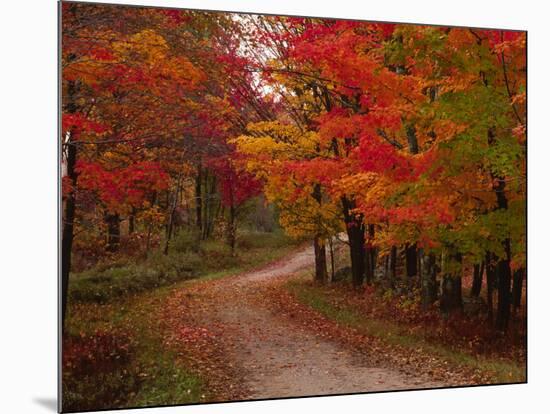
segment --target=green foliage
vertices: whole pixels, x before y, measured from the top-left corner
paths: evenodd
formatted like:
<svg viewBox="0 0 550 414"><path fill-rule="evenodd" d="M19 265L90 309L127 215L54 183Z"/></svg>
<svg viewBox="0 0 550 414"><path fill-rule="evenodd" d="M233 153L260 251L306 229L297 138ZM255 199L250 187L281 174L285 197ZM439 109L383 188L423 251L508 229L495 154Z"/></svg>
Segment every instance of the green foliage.
<svg viewBox="0 0 550 414"><path fill-rule="evenodd" d="M125 264L120 260L109 266L104 263L84 272L72 274L69 286L69 302L88 302L105 303L117 298L169 285L182 281L201 277L218 272L225 273L260 264L286 251L300 241L292 240L280 231L270 233L250 232L242 232L238 238L237 253L233 254L230 249L223 240L210 240L199 242L193 233L181 232L175 236L167 256L160 250L156 250L146 259L139 262Z"/></svg>

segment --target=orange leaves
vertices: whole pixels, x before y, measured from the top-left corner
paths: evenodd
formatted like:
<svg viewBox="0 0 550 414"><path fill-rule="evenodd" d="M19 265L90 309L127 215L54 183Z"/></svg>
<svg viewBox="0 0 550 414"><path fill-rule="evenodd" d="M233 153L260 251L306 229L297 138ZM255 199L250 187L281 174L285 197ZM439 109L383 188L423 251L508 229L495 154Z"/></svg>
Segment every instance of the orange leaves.
<svg viewBox="0 0 550 414"><path fill-rule="evenodd" d="M526 127L525 125L521 124L516 127L512 130L512 134L518 139L518 142L522 144L525 143L527 138Z"/></svg>
<svg viewBox="0 0 550 414"><path fill-rule="evenodd" d="M432 130L434 135L438 137L439 141L446 141L455 138L459 134L465 131L469 126L465 124L459 124L456 122L449 119L441 119L439 120L434 120L431 124Z"/></svg>

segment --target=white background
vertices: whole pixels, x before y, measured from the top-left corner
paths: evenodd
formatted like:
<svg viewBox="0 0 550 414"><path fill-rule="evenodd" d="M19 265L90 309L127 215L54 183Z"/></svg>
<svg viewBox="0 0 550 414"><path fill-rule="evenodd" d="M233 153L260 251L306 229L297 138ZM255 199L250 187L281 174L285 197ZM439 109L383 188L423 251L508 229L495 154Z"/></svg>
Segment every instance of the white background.
<svg viewBox="0 0 550 414"><path fill-rule="evenodd" d="M0 317L0 411L6 413L46 413L55 411L56 385L56 324L57 236L56 221L57 161L56 133L57 5L54 0L13 0L3 3L1 11L0 86L1 123L0 150ZM548 263L548 223L547 216L549 136L548 91L550 13L544 10L543 1L463 0L449 2L412 0L370 1L268 0L178 0L150 1L142 0L140 4L362 19L522 29L528 29L529 63L529 264L529 385L409 392L181 407L141 410L140 413L197 413L364 412L446 413L487 412L511 413L547 411L548 376L549 329L548 325L550 292L546 267Z"/></svg>

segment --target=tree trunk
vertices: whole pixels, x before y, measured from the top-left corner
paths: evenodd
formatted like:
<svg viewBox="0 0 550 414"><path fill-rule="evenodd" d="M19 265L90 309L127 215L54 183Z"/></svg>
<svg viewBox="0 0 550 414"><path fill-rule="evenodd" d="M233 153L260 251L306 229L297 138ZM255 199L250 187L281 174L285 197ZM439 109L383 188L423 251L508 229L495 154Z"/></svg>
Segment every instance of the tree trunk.
<svg viewBox="0 0 550 414"><path fill-rule="evenodd" d="M323 284L327 281L326 253L325 245L321 236L320 235L316 235L313 242L314 246L315 260L315 282Z"/></svg>
<svg viewBox="0 0 550 414"><path fill-rule="evenodd" d="M362 286L365 275L365 227L362 218L363 217L350 213L355 207L355 203L346 197L342 197L343 208L344 212L344 218L347 232L350 251L352 276L353 285L357 288Z"/></svg>
<svg viewBox="0 0 550 414"><path fill-rule="evenodd" d="M423 254L422 256L421 289L421 303L423 309L427 309L436 301L437 297L437 293L436 266L436 257L432 254Z"/></svg>
<svg viewBox="0 0 550 414"><path fill-rule="evenodd" d="M485 266L483 261L482 260L481 264L476 264L474 265L474 269L472 285L470 293L470 297L479 297L481 291L482 285L483 275Z"/></svg>
<svg viewBox="0 0 550 414"><path fill-rule="evenodd" d="M405 249L406 263L406 270L407 278L412 278L418 276L417 259L417 248L416 243L412 244L407 244Z"/></svg>
<svg viewBox="0 0 550 414"><path fill-rule="evenodd" d="M229 195L230 199L229 214L228 230L227 237L228 243L231 249L232 254L234 254L236 242L236 211L234 203L233 188L230 184L230 190Z"/></svg>
<svg viewBox="0 0 550 414"><path fill-rule="evenodd" d="M113 253L118 251L120 243L120 219L119 214L105 213L105 221L107 225L107 242L106 251Z"/></svg>
<svg viewBox="0 0 550 414"><path fill-rule="evenodd" d="M315 281L322 284L326 282L327 278L326 255L326 249L322 237L319 233L314 236L315 268ZM320 184L316 183L313 188L312 196L321 207L322 201L322 193Z"/></svg>
<svg viewBox="0 0 550 414"><path fill-rule="evenodd" d="M334 280L335 268L334 251L333 238L331 237L330 236L329 241L330 256L331 272L331 281Z"/></svg>
<svg viewBox="0 0 550 414"><path fill-rule="evenodd" d="M76 146L72 145L68 145L67 154L66 171L73 191L66 195L65 202L65 210L62 219L62 235L61 258L61 290L62 312L62 328L64 331L64 324L66 316L67 301L69 280L69 276L71 267L72 249L74 234L74 223L76 208L76 196L74 192L76 188L76 184L78 175L75 169L77 150Z"/></svg>
<svg viewBox="0 0 550 414"><path fill-rule="evenodd" d="M374 237L374 225L370 224L367 226L368 232L368 238L366 250L365 255L365 269L366 281L369 286L373 283L376 265L376 249L372 245L372 241Z"/></svg>
<svg viewBox="0 0 550 414"><path fill-rule="evenodd" d="M204 168L203 173L203 178L204 186L203 190L204 196L202 202L202 220L201 218L202 228L201 239L206 241L207 237L207 233L209 224L209 218L210 202L208 180L209 182L209 177L208 170Z"/></svg>
<svg viewBox="0 0 550 414"><path fill-rule="evenodd" d="M406 132L408 144L408 147L411 154L418 154L419 151L417 138L416 135L416 130L414 126L410 125L406 127Z"/></svg>
<svg viewBox="0 0 550 414"><path fill-rule="evenodd" d="M496 282L496 275L495 271L494 258L492 253L488 252L487 251L485 260L486 268L487 296L488 319L491 324L493 323L493 313L494 307L493 303L494 289Z"/></svg>
<svg viewBox="0 0 550 414"><path fill-rule="evenodd" d="M511 310L511 273L510 262L508 258L500 259L497 263L496 270L498 286L498 297L497 314L495 324L496 329L502 332L507 330L509 322ZM509 239L505 242L507 245L506 254L509 258Z"/></svg>
<svg viewBox="0 0 550 414"><path fill-rule="evenodd" d="M389 259L390 259L389 255L386 255L384 258L384 265L383 282L385 287L389 287L391 286L390 284L391 280L389 266Z"/></svg>
<svg viewBox="0 0 550 414"><path fill-rule="evenodd" d="M461 279L460 275L452 274L445 274L442 281L441 302L441 310L446 314L462 311L463 304L462 299L462 286Z"/></svg>
<svg viewBox="0 0 550 414"><path fill-rule="evenodd" d="M216 177L212 175L210 189L208 193L208 206L209 204L207 222L206 226L205 239L207 239L211 237L214 225L214 220L216 215L219 211L219 204L215 198L216 188Z"/></svg>
<svg viewBox="0 0 550 414"><path fill-rule="evenodd" d="M397 251L397 247L396 246L392 246L391 248L389 264L390 272L390 285L393 289L395 287L396 273Z"/></svg>
<svg viewBox="0 0 550 414"><path fill-rule="evenodd" d="M440 306L443 313L448 314L459 312L462 312L463 308L462 293L462 280L460 271L445 271L442 282ZM462 262L461 255L454 255L453 259L455 265Z"/></svg>
<svg viewBox="0 0 550 414"><path fill-rule="evenodd" d="M521 305L522 292L525 269L519 269L514 272L513 280L512 293L512 303L514 311L517 311Z"/></svg>
<svg viewBox="0 0 550 414"><path fill-rule="evenodd" d="M169 250L169 244L172 237L173 230L174 226L174 216L177 208L182 178L181 174L178 178L176 187L175 192L173 195L172 206L171 204L168 224L165 244L164 251L164 255L167 255Z"/></svg>
<svg viewBox="0 0 550 414"><path fill-rule="evenodd" d="M510 260L511 256L510 247L510 239L508 238L501 243L504 249L504 257L499 257L496 266L496 276L498 283L498 298L497 313L495 325L496 329L502 332L507 331L511 310L511 275ZM505 192L506 182L504 177L496 176L491 172L491 177L493 180L493 190L496 196L497 202L497 210L507 210L508 206L508 201ZM491 146L495 141L496 137L494 128L488 129L488 142Z"/></svg>
<svg viewBox="0 0 550 414"><path fill-rule="evenodd" d="M130 215L128 219L129 223L128 230L128 234L130 235L134 233L135 229L135 213L136 215L135 207L134 209L133 207Z"/></svg>
<svg viewBox="0 0 550 414"><path fill-rule="evenodd" d="M372 269L373 265L372 264L372 255L369 247L366 248L365 259L365 278L367 285L372 285L374 277L374 275Z"/></svg>
<svg viewBox="0 0 550 414"><path fill-rule="evenodd" d="M72 250L72 246L74 237L74 222L76 214L76 193L78 174L76 170L77 152L77 146L72 142L74 138L72 130L68 135L66 144L64 141L66 137L62 136L60 138L62 142L62 153L64 144L66 148L66 175L69 181L71 190L65 197L64 210L62 217L61 265L61 279L62 331L64 332L67 304L69 280L69 276L71 268ZM79 88L74 80L67 83L67 102L63 109L69 113L76 113L78 109L75 98ZM76 59L76 55L69 55L68 62Z"/></svg>
<svg viewBox="0 0 550 414"><path fill-rule="evenodd" d="M422 264L424 259L424 249L422 248L418 248L417 251L417 272L418 278L417 276L418 283L417 288L421 289L421 282L423 268Z"/></svg>
<svg viewBox="0 0 550 414"><path fill-rule="evenodd" d="M202 175L202 166L199 161L197 168L197 174L195 180L195 190L196 212L196 224L200 235L202 232Z"/></svg>

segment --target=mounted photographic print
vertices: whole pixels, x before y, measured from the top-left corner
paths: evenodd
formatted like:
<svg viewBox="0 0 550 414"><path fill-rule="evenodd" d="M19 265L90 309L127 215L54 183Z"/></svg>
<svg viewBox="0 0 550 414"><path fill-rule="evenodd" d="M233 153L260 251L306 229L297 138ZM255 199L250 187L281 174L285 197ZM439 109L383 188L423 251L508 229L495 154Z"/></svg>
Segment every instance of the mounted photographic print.
<svg viewBox="0 0 550 414"><path fill-rule="evenodd" d="M439 26L71 2L60 2L60 240L60 379L61 411L67 412L499 384L526 383L526 73L526 31Z"/></svg>

